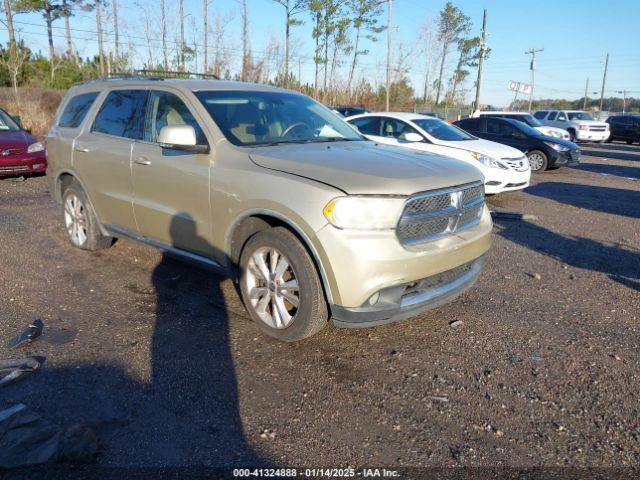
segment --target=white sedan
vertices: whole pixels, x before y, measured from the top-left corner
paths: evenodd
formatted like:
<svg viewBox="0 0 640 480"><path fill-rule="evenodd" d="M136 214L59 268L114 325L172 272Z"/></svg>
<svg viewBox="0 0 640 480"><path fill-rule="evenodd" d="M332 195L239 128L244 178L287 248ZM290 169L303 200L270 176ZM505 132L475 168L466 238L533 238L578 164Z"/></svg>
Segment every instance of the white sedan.
<svg viewBox="0 0 640 480"><path fill-rule="evenodd" d="M378 112L352 116L344 119L355 127L367 138L382 144L395 145L436 154L462 160L479 168L484 175L485 183L485 193L492 194L523 189L529 185L531 173L529 162L521 151L505 145L477 138L464 131L437 118L418 114Z"/></svg>

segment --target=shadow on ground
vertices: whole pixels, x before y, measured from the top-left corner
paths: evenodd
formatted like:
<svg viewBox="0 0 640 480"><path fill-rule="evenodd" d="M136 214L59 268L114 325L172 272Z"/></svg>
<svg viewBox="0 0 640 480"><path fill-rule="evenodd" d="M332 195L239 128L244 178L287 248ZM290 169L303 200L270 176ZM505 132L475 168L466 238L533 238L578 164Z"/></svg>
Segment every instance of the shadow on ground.
<svg viewBox="0 0 640 480"><path fill-rule="evenodd" d="M270 462L256 454L246 440L240 415L236 376L229 338L229 319L220 285L223 278L175 260L165 254L152 273L155 299L155 322L151 344L151 381L134 379L125 365L86 364L57 369L45 369L40 374L4 389L1 403L25 403L37 411L56 416L48 419L62 425L83 421L96 429L104 445L104 452L97 466L89 468L88 472L111 472L125 479L147 474L152 478L161 478L160 473L185 468L182 478L193 478L222 468L268 466ZM180 238L205 247L207 241L197 236L195 225L188 215L182 214L172 222L172 239L174 229L180 228ZM141 354L134 343L115 337L113 349L130 349L131 356ZM49 472L46 477L54 478L53 471L64 472L65 464L50 471L46 467L35 470ZM95 319L106 323L110 319Z"/></svg>
<svg viewBox="0 0 640 480"><path fill-rule="evenodd" d="M619 148L612 148L609 150L609 145L603 146L599 149L592 149L588 146L580 148L582 156L589 156L603 158L607 159L607 158L620 160L633 161L640 161L640 150L636 148L631 151L636 153L627 153Z"/></svg>
<svg viewBox="0 0 640 480"><path fill-rule="evenodd" d="M573 267L605 273L613 280L635 290L640 291L640 252L613 245L608 245L583 237L565 236L530 222L516 222L507 220L501 221L497 220L495 223L497 227L497 233L504 238L535 251L542 253Z"/></svg>
<svg viewBox="0 0 640 480"><path fill-rule="evenodd" d="M640 191L607 187L559 182L545 182L528 187L526 192L532 195L545 198L580 208L635 218L640 218Z"/></svg>
<svg viewBox="0 0 640 480"><path fill-rule="evenodd" d="M620 177L627 178L640 179L640 167L633 167L617 165L612 165L596 163L581 163L579 166L572 167L580 170L587 171L599 174L619 176Z"/></svg>

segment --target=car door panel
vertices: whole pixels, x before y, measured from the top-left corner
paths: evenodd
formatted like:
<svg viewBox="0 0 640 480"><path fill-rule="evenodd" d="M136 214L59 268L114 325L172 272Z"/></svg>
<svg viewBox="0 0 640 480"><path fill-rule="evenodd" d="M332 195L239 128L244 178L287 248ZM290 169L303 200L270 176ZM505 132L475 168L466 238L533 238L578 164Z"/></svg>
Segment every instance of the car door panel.
<svg viewBox="0 0 640 480"><path fill-rule="evenodd" d="M197 154L163 147L157 143L158 134L163 126L185 124L193 124L198 125L182 98L171 92L159 90L150 92L149 105L145 125L145 140L137 142L133 145L132 158L132 178L134 211L140 234L171 246L209 257L215 256L210 243L211 234L210 197L210 174L214 154ZM198 135L201 142L204 134L200 128Z"/></svg>

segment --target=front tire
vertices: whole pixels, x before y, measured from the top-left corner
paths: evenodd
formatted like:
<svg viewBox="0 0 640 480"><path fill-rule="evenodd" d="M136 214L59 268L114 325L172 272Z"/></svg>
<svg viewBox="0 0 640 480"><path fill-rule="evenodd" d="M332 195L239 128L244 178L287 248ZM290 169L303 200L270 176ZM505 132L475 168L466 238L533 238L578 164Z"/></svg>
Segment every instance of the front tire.
<svg viewBox="0 0 640 480"><path fill-rule="evenodd" d="M277 339L290 342L301 340L317 333L327 324L328 310L323 289L315 265L304 246L292 232L281 226L254 234L249 240L242 251L240 262L241 275L240 282L242 296L246 309L253 320L263 332Z"/></svg>
<svg viewBox="0 0 640 480"><path fill-rule="evenodd" d="M567 130L570 136L570 141L574 143L576 142L576 137L575 130L571 129L569 129Z"/></svg>
<svg viewBox="0 0 640 480"><path fill-rule="evenodd" d="M529 152L528 151L527 156L531 169L532 173L540 173L544 171L548 168L548 159L547 155L543 152L539 150L533 150Z"/></svg>
<svg viewBox="0 0 640 480"><path fill-rule="evenodd" d="M63 213L63 218L69 239L73 246L85 250L94 251L110 247L114 241L113 237L103 235L100 229L99 223L84 191L75 180L63 193L62 197Z"/></svg>

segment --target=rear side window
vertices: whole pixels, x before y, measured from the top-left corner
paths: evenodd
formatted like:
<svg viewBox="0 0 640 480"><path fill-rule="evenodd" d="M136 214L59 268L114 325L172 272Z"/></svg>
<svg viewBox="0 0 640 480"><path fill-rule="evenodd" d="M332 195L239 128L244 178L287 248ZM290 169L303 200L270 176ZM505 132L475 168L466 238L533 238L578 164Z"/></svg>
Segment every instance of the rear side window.
<svg viewBox="0 0 640 480"><path fill-rule="evenodd" d="M554 111L550 113L547 119L547 120L551 121L555 120L558 113Z"/></svg>
<svg viewBox="0 0 640 480"><path fill-rule="evenodd" d="M95 119L93 125L92 131L106 134L138 140L143 139L143 130L147 95L147 91L143 90L116 90L109 93Z"/></svg>
<svg viewBox="0 0 640 480"><path fill-rule="evenodd" d="M540 120L544 119L547 113L547 111L539 111L534 113L534 117Z"/></svg>
<svg viewBox="0 0 640 480"><path fill-rule="evenodd" d="M457 125L464 130L470 132L480 132L480 118L468 118L458 122Z"/></svg>
<svg viewBox="0 0 640 480"><path fill-rule="evenodd" d="M367 135L380 136L380 117L363 117L351 121L350 123L356 127L361 134Z"/></svg>
<svg viewBox="0 0 640 480"><path fill-rule="evenodd" d="M60 117L58 124L59 127L75 128L79 126L83 121L89 109L98 95L98 92L89 92L91 93L80 94L70 99Z"/></svg>

